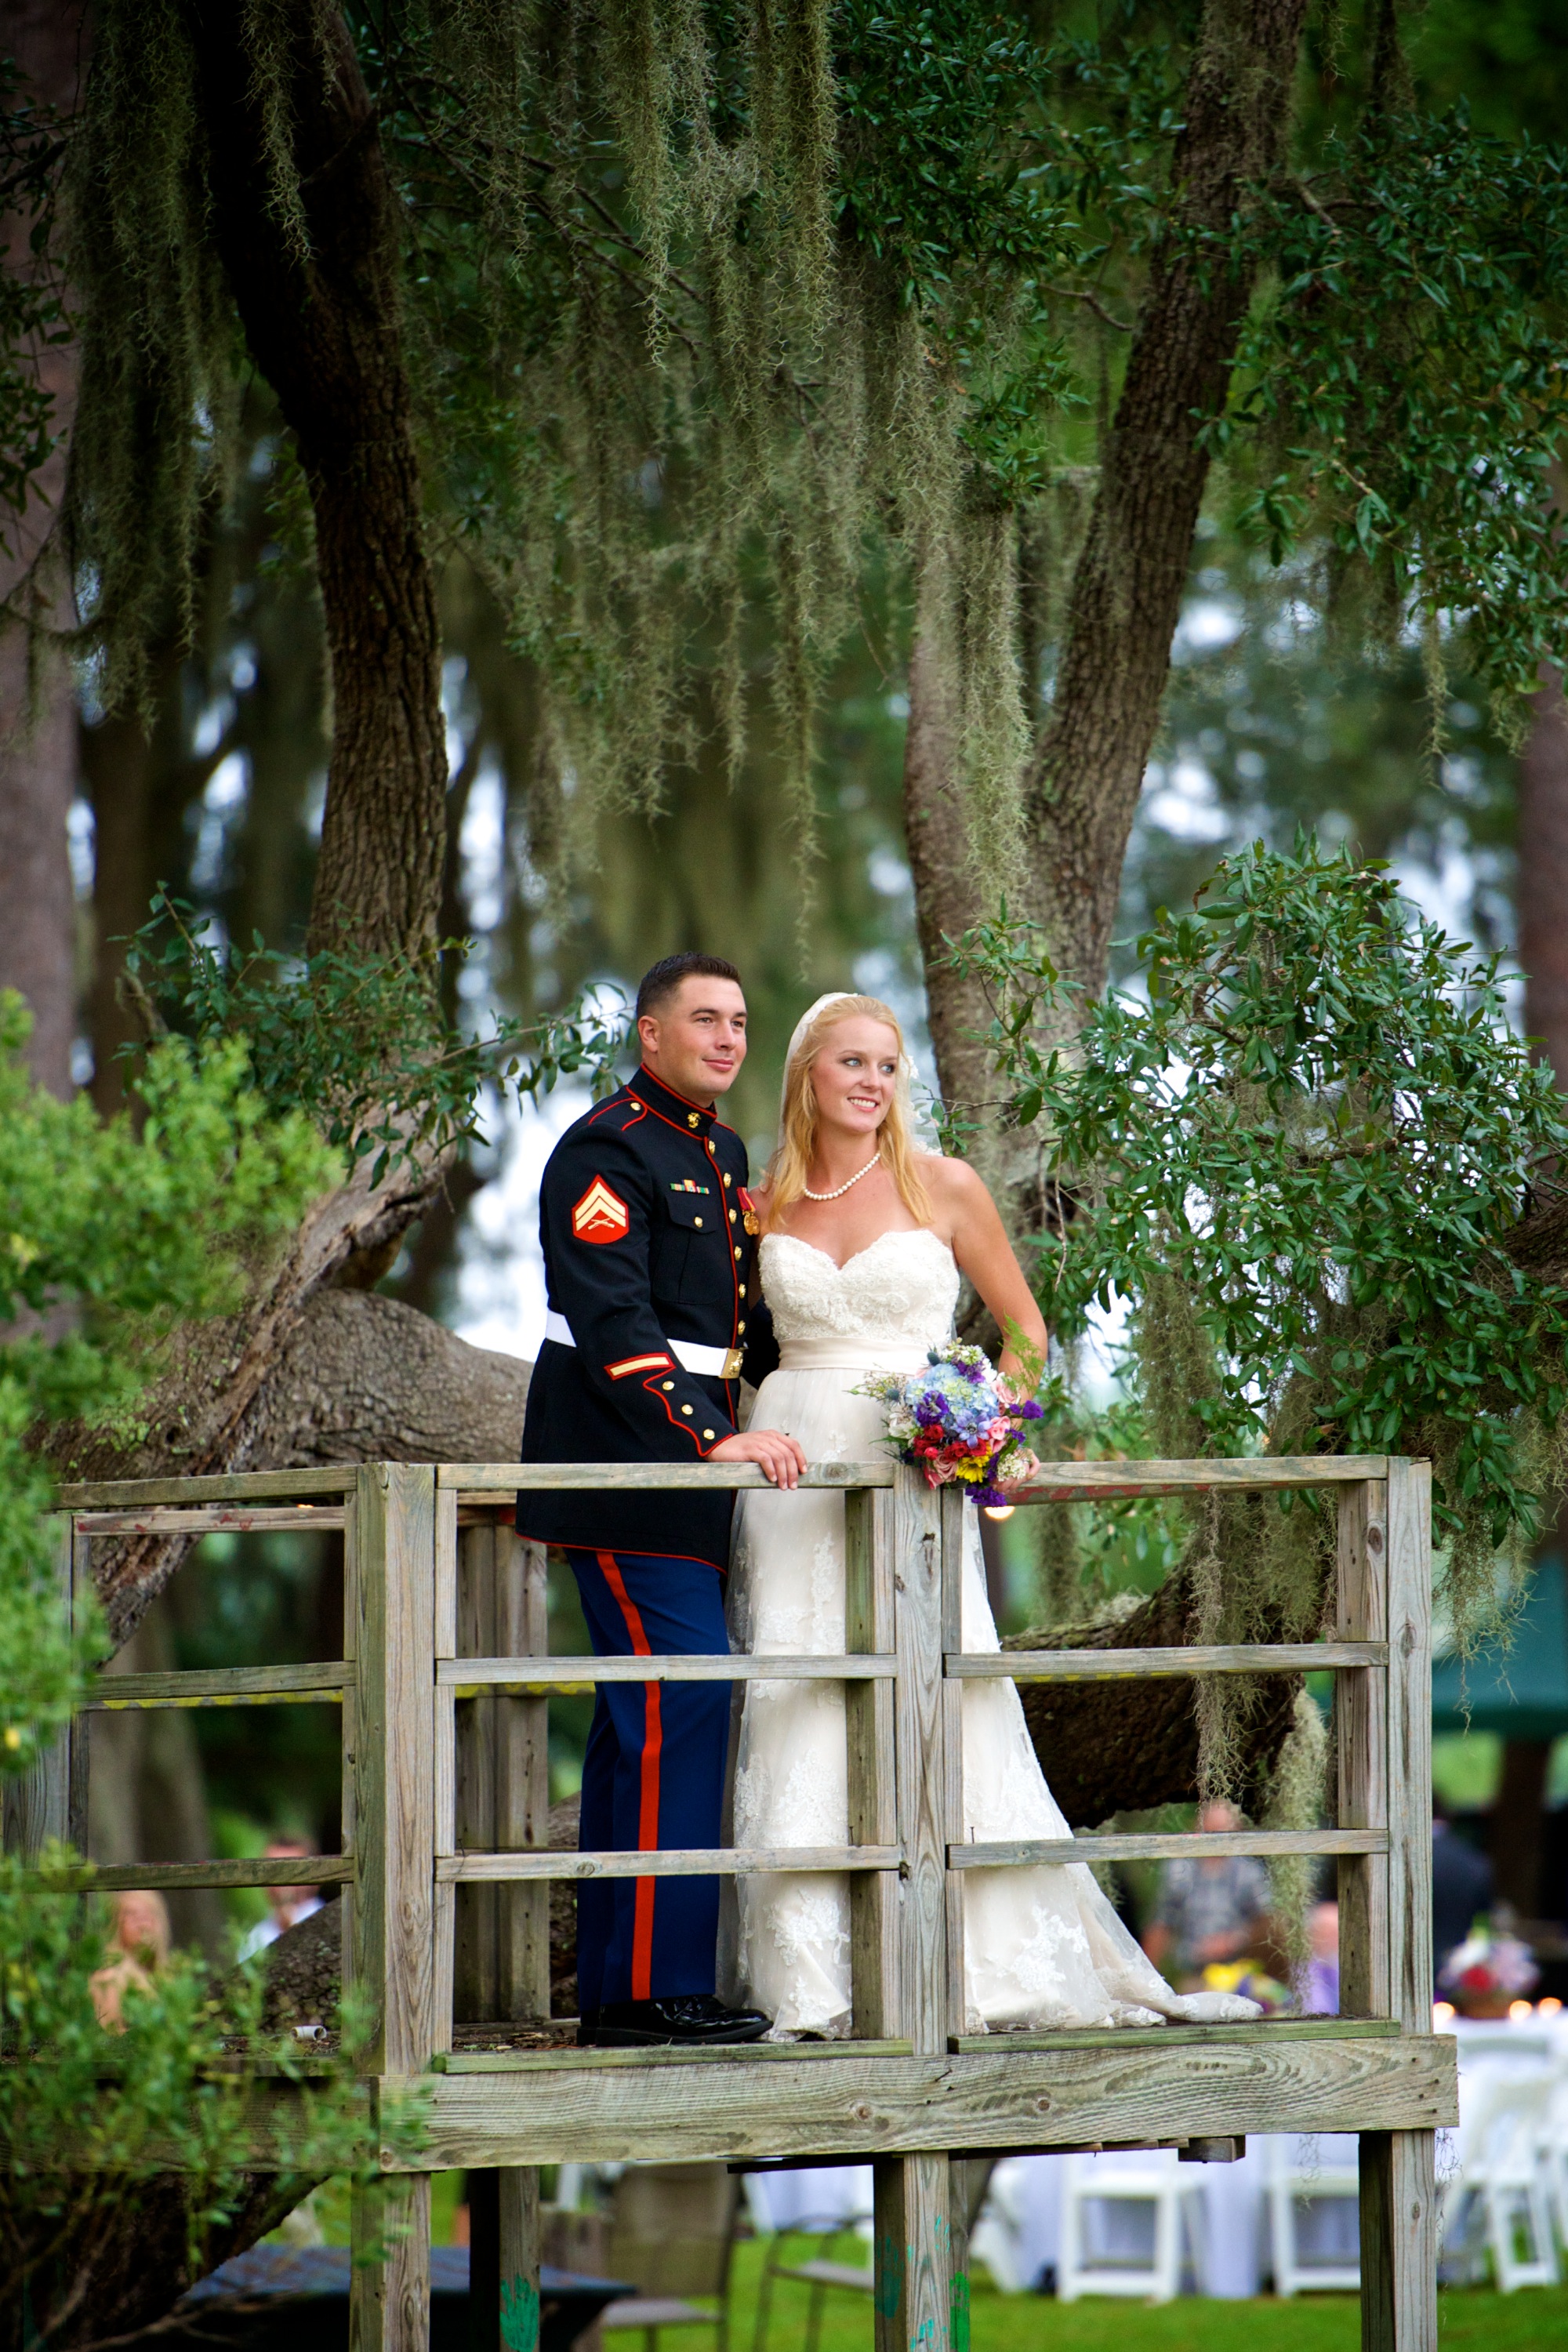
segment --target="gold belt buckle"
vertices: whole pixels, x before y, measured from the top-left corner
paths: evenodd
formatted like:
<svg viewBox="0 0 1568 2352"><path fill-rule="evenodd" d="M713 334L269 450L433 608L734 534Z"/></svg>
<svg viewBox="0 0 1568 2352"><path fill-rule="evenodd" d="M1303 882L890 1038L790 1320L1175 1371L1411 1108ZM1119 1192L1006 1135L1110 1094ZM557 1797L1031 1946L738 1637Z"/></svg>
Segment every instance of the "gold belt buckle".
<svg viewBox="0 0 1568 2352"><path fill-rule="evenodd" d="M725 1355L722 1377L725 1381L733 1381L741 1377L743 1360L743 1349L734 1346Z"/></svg>

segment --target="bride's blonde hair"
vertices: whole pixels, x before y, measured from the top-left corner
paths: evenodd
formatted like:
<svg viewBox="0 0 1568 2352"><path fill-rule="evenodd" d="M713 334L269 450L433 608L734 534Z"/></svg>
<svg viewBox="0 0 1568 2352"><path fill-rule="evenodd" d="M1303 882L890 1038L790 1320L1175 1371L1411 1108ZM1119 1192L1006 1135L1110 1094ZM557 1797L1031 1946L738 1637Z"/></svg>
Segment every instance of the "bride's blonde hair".
<svg viewBox="0 0 1568 2352"><path fill-rule="evenodd" d="M789 1059L784 1078L778 1146L767 1168L765 1181L770 1192L766 1221L771 1229L805 1193L817 1140L819 1112L811 1077L813 1065L834 1029L848 1019L864 1016L891 1028L897 1037L900 1075L886 1117L877 1131L878 1148L902 1202L920 1225L930 1224L932 1205L916 1168L917 1154L908 1099L908 1067L901 1026L895 1013L885 1003L868 995L847 994L826 1004L808 1028Z"/></svg>

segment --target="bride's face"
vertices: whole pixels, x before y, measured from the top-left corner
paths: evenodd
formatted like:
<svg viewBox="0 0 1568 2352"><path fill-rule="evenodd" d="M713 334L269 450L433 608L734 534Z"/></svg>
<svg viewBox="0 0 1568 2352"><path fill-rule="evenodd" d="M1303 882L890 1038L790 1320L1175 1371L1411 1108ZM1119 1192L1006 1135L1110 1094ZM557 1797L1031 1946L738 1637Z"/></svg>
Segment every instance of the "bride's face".
<svg viewBox="0 0 1568 2352"><path fill-rule="evenodd" d="M854 1016L834 1025L812 1064L811 1078L821 1126L853 1134L873 1135L887 1117L898 1084L898 1035L888 1024L864 1016Z"/></svg>

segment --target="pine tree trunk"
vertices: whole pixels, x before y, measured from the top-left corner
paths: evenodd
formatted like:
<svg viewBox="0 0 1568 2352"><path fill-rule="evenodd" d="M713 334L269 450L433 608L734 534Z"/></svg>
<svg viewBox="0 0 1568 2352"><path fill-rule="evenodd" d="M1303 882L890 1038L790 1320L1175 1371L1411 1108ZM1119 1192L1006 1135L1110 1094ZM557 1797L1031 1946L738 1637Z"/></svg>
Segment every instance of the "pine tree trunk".
<svg viewBox="0 0 1568 2352"><path fill-rule="evenodd" d="M421 953L433 944L440 899L447 773L436 591L424 534L401 293L403 222L370 101L343 20L305 0L284 0L291 67L288 95L309 252L297 252L272 203L247 11L191 4L185 13L199 62L211 142L215 232L252 354L271 385L296 441L310 493L331 671L334 733L310 926L311 946L340 942L371 953Z"/></svg>

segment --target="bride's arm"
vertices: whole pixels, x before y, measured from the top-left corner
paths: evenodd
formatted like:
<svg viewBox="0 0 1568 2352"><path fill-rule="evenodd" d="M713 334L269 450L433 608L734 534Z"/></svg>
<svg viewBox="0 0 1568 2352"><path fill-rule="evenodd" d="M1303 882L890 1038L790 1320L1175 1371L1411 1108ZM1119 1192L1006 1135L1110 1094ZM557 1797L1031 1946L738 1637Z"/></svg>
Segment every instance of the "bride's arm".
<svg viewBox="0 0 1568 2352"><path fill-rule="evenodd" d="M1013 1324L1043 1360L1047 1348L1047 1326L1019 1265L989 1191L976 1171L963 1160L934 1156L921 1165L937 1213L937 1223L952 1251L956 1262L1004 1333ZM1005 1346L999 1368L1005 1376L1017 1375L1023 1370L1012 1349Z"/></svg>

